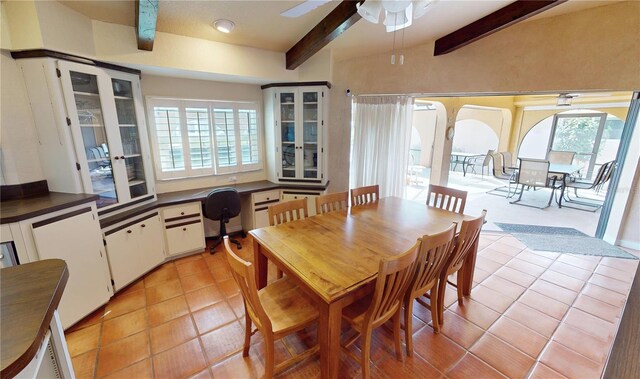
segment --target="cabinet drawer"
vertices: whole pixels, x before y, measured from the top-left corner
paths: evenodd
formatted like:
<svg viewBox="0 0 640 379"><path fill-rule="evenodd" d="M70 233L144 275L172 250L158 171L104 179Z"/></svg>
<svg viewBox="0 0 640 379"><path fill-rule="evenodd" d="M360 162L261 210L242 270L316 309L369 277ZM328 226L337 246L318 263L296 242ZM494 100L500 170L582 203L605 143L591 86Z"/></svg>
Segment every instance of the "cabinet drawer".
<svg viewBox="0 0 640 379"><path fill-rule="evenodd" d="M276 202L279 201L280 195L280 191L278 190L272 190L270 191L266 191L254 193L253 192L252 197L253 205L258 206L262 205L261 203L276 201Z"/></svg>
<svg viewBox="0 0 640 379"><path fill-rule="evenodd" d="M203 250L205 246L205 242L203 225L201 221L197 220L198 221L191 221L175 224L170 226L166 226L165 233L168 255L174 255L199 250Z"/></svg>
<svg viewBox="0 0 640 379"><path fill-rule="evenodd" d="M187 216L196 217L194 216L200 217L201 213L201 207L199 202L192 203L184 204L178 206L168 207L162 209L162 213L163 219L165 223L187 218Z"/></svg>

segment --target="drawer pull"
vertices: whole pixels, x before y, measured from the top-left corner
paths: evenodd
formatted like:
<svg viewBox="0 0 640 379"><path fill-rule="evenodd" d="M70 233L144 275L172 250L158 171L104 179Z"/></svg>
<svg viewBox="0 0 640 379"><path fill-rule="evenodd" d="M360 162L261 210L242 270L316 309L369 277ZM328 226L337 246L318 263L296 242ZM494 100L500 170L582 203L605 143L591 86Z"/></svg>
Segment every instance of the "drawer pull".
<svg viewBox="0 0 640 379"><path fill-rule="evenodd" d="M129 234L133 232L131 230L127 230L127 234L128 232Z"/></svg>
<svg viewBox="0 0 640 379"><path fill-rule="evenodd" d="M143 228L147 226L145 224L141 224L142 229Z"/></svg>
<svg viewBox="0 0 640 379"><path fill-rule="evenodd" d="M182 230L185 231L188 229L185 227L184 226Z"/></svg>
<svg viewBox="0 0 640 379"><path fill-rule="evenodd" d="M184 215L186 213L182 212L181 211L181 215Z"/></svg>

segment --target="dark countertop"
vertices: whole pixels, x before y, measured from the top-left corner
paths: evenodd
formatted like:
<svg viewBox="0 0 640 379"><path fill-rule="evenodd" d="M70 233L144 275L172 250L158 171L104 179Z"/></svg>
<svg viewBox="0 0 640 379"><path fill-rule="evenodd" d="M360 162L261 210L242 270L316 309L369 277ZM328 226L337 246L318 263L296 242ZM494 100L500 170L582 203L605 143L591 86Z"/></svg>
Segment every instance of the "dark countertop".
<svg viewBox="0 0 640 379"><path fill-rule="evenodd" d="M2 269L0 271L0 313L3 319L0 324L1 348L0 361L1 367L0 378L12 378L29 364L39 349L51 322L55 310L58 306L69 276L66 263L59 259L49 259Z"/></svg>
<svg viewBox="0 0 640 379"><path fill-rule="evenodd" d="M255 192L277 189L308 190L325 190L329 184L323 185L279 184L264 180L265 181L248 182L231 185L203 188L157 194L157 201L145 204L130 210L119 213L113 216L104 218L100 220L101 229L129 219L136 216L161 207L199 201L204 202L209 192L216 188L231 187L236 189L240 195L249 195Z"/></svg>
<svg viewBox="0 0 640 379"><path fill-rule="evenodd" d="M14 200L4 201L0 203L0 224L22 221L30 218L82 204L91 202L97 200L98 196L94 194L74 194L55 192L50 192L44 195Z"/></svg>

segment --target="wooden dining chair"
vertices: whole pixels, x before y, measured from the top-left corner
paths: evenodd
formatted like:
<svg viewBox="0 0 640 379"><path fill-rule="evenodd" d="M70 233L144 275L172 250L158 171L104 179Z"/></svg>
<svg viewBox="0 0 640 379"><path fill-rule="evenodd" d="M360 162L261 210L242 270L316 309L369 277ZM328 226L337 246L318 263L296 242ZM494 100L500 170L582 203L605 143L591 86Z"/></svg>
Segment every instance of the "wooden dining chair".
<svg viewBox="0 0 640 379"><path fill-rule="evenodd" d="M401 317L403 297L415 271L415 264L421 243L419 239L410 249L400 255L380 260L378 274L373 294L365 297L343 309L342 318L347 321L356 332L354 336L348 338L343 346L343 350L347 355L360 363L362 367L362 376L366 379L371 375L369 366L372 331L393 317L393 328L396 356L399 361L403 361L403 355L401 347ZM348 348L362 335L363 339L360 358Z"/></svg>
<svg viewBox="0 0 640 379"><path fill-rule="evenodd" d="M288 222L308 217L307 198L292 200L275 204L268 207L268 214L270 226L280 225ZM277 267L276 278L283 278L283 273L281 269Z"/></svg>
<svg viewBox="0 0 640 379"><path fill-rule="evenodd" d="M433 328L435 333L439 333L438 311L437 298L438 281L441 273L454 246L455 233L457 225L454 223L446 230L440 233L429 235L424 235L421 239L421 247L417 259L415 273L411 283L406 292L404 298L404 322L407 356L412 356L413 352L412 339L412 328L413 308L414 300L431 310ZM422 297L428 293L429 304Z"/></svg>
<svg viewBox="0 0 640 379"><path fill-rule="evenodd" d="M463 293L462 285L458 285L461 281L461 276L463 266L468 255L471 251L480 234L486 215L487 211L483 210L480 216L474 219L468 220L463 220L459 233L456 239L455 246L449 257L445 266L440 275L437 294L438 320L441 327L443 324L444 302L445 289L448 283L456 287L457 291L458 304L463 306ZM456 283L448 282L448 277L456 273L457 275Z"/></svg>
<svg viewBox="0 0 640 379"><path fill-rule="evenodd" d="M347 191L341 192L317 196L315 199L316 206L316 210L317 214L321 214L344 209L348 208L349 196Z"/></svg>
<svg viewBox="0 0 640 379"><path fill-rule="evenodd" d="M438 208L461 214L463 214L466 202L467 192L447 187L430 184L428 188L428 192L426 204L431 207Z"/></svg>
<svg viewBox="0 0 640 379"><path fill-rule="evenodd" d="M264 340L265 352L265 378L271 378L276 374L296 363L313 355L319 350L319 345L317 344L304 352L277 364L275 362L275 341L305 328L317 322L319 315L318 311L303 291L287 278L280 279L259 290L256 285L253 264L238 257L231 249L228 236L224 236L224 243L227 261L230 265L233 278L240 288L245 308L245 336L243 348L243 357L247 357L250 349L251 336L257 331L261 332ZM257 330L252 330L252 324L256 326Z"/></svg>
<svg viewBox="0 0 640 379"><path fill-rule="evenodd" d="M309 217L308 215L307 198L301 198L303 199L292 200L278 203L269 206L268 209L269 222L270 226L279 225L288 222Z"/></svg>
<svg viewBox="0 0 640 379"><path fill-rule="evenodd" d="M373 185L371 186L367 186L356 188L350 189L351 206L356 206L376 202L379 200L379 185Z"/></svg>

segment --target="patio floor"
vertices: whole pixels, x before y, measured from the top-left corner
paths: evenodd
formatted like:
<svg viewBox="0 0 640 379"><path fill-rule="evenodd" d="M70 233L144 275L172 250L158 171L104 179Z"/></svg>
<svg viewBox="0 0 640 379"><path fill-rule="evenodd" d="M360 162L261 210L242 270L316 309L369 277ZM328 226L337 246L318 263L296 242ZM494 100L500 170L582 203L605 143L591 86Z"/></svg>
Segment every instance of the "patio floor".
<svg viewBox="0 0 640 379"><path fill-rule="evenodd" d="M508 199L504 196L491 195L486 192L503 185L504 182L496 179L492 176L469 173L465 176L460 172L450 172L448 186L467 191L468 195L464 213L471 215L479 214L483 209L487 209L487 223L482 230L501 230L494 223L504 223L527 224L575 228L590 236L594 236L601 211L591 212L563 207L559 208L554 200L551 206L543 210L509 203L514 199ZM430 170L425 168L416 179L414 175L406 190L406 198L419 202L425 203L428 189ZM551 190L541 189L536 191L527 191L523 194L522 203L540 206L547 204ZM581 193L592 195L603 200L606 190L597 195L591 191L581 191Z"/></svg>

